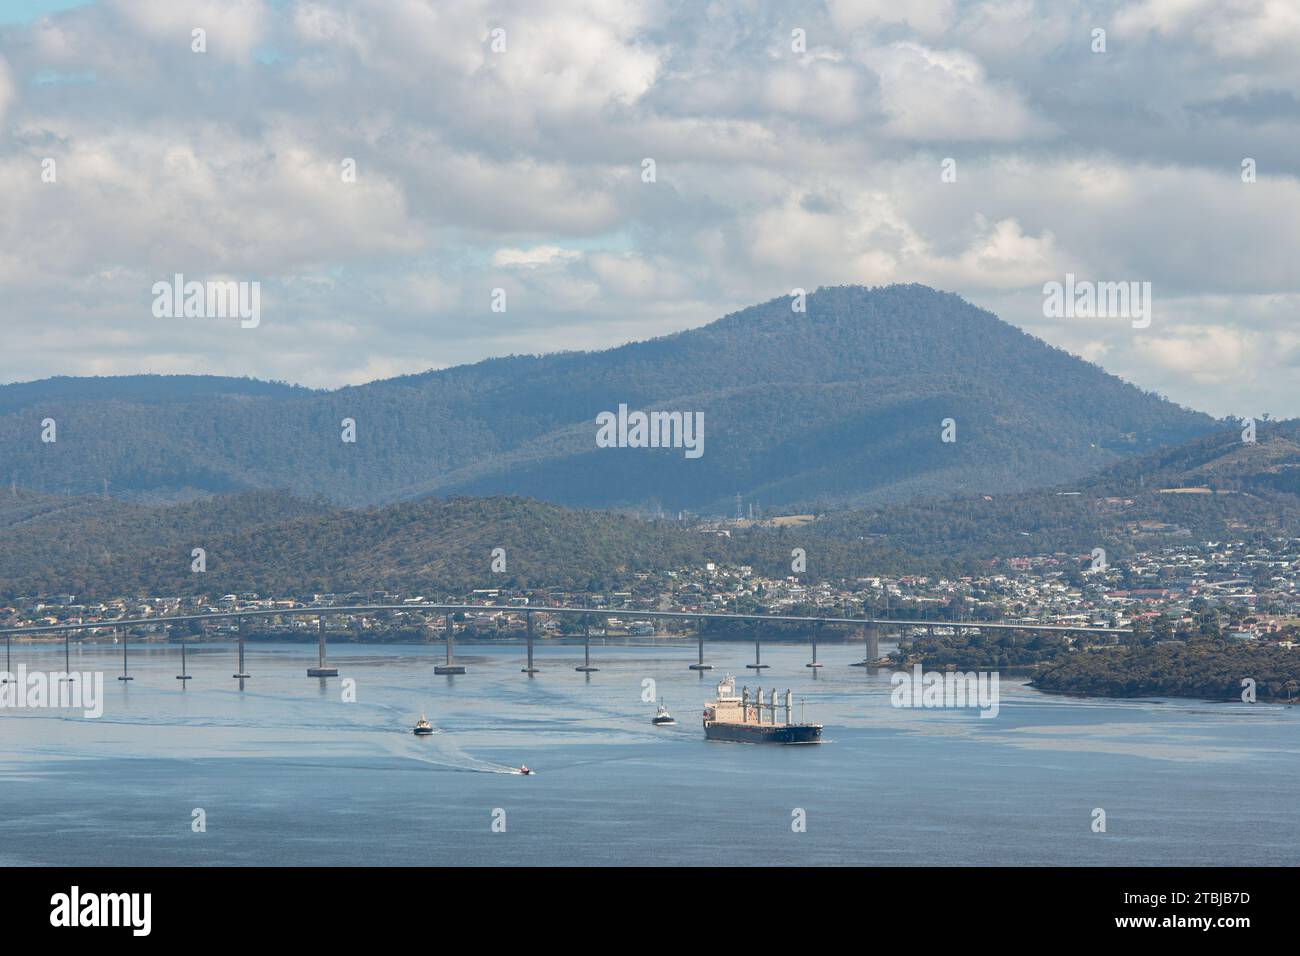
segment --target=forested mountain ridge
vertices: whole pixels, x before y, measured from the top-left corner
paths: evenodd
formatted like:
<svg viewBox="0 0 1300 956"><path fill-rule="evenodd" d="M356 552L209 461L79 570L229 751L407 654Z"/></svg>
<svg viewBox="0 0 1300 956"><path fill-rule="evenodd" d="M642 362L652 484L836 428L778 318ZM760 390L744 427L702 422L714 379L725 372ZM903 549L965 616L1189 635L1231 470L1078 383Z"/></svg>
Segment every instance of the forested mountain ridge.
<svg viewBox="0 0 1300 956"><path fill-rule="evenodd" d="M299 386L253 379L205 375L130 375L80 377L64 376L0 386L0 414L37 408L53 402L120 401L142 404L155 404L202 399L267 396L278 397L310 394L312 390Z"/></svg>
<svg viewBox="0 0 1300 956"><path fill-rule="evenodd" d="M1112 560L1157 544L1181 540L1228 540L1263 535L1300 535L1300 420L1260 423L1256 442L1243 442L1240 429L1232 428L1109 466L1093 476L1053 488L1005 494L952 497L830 513L807 527L808 534L827 539L872 541L879 547L894 545L899 551L949 555L964 560L1062 552L1086 553L1093 547L1105 547Z"/></svg>
<svg viewBox="0 0 1300 956"><path fill-rule="evenodd" d="M249 591L278 595L387 588L410 594L426 590L461 592L478 587L565 586L600 589L635 572L684 566L715 550L715 539L673 525L604 512L581 512L521 498L432 498L374 508L345 509L320 501L303 501L285 492L247 492L164 506L90 498L77 499L0 491L0 598L64 592L103 597L140 594L209 595ZM506 572L491 572L492 549L506 548ZM192 571L191 552L203 548L207 570Z"/></svg>
<svg viewBox="0 0 1300 956"><path fill-rule="evenodd" d="M1287 486L1300 465L1300 423L1261 425L1258 442L1244 445L1234 429L1118 465L1074 485L1050 490L925 500L867 510L831 512L798 526L732 525L729 538L704 533L700 525L601 511L582 511L515 497L425 499L354 510L277 491L246 492L163 506L96 497L74 498L0 489L0 599L64 592L106 597L137 594L219 594L249 591L280 595L377 589L440 594L486 587L553 587L600 591L627 586L637 572L660 573L710 562L752 566L760 575L788 576L792 547L806 549L809 581L908 573L967 574L1004 566L1015 557L1053 553L1085 562L1092 547L1103 547L1112 560L1172 543L1300 535L1300 495ZM207 571L191 572L191 551L198 546L207 552ZM492 548L506 549L506 573L490 571ZM1220 476L1213 491L1196 482L1207 470Z"/></svg>
<svg viewBox="0 0 1300 956"><path fill-rule="evenodd" d="M1213 421L1141 390L1016 329L955 296L914 284L871 289L851 286L821 289L807 297L807 313L792 312L790 298L775 299L692 330L599 352L510 357L323 392L264 383L236 387L239 380L171 381L150 392L147 376L121 380L57 380L0 387L0 479L44 493L109 493L126 499L162 501L245 490L282 488L353 507L437 495L522 495L572 506L731 512L735 493L770 510L796 502L851 506L954 493L1039 487L1089 473L1119 458L1207 432ZM596 448L596 415L619 407L704 413L705 453L692 461L678 449ZM57 443L40 442L41 420L57 421ZM344 418L356 421L356 443L339 440ZM941 421L955 419L956 442L941 442Z"/></svg>

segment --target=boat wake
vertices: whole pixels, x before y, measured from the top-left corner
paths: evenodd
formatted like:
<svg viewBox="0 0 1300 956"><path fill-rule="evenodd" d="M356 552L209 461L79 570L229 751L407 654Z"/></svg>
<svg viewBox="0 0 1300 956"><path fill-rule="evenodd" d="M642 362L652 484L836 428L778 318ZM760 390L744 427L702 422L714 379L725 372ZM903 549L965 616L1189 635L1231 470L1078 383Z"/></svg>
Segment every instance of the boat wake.
<svg viewBox="0 0 1300 956"><path fill-rule="evenodd" d="M461 762L465 769L476 772L491 773L518 774L521 770L511 766L481 759L465 753L454 741L449 739L442 741L450 752L444 755Z"/></svg>
<svg viewBox="0 0 1300 956"><path fill-rule="evenodd" d="M412 747L410 739L399 742L385 739L384 746L391 754L444 770L456 772L519 774L518 768L478 758L466 753L452 740L439 730L433 736L440 736L437 749L426 747Z"/></svg>

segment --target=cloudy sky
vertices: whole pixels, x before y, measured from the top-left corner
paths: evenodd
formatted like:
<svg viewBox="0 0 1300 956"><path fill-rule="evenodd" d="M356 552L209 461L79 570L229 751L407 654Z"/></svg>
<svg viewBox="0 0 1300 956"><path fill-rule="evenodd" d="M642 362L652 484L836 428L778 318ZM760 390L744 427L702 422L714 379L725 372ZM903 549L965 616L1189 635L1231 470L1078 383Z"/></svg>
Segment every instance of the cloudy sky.
<svg viewBox="0 0 1300 956"><path fill-rule="evenodd" d="M336 386L512 353L609 346L694 326L798 287L917 281L955 292L1038 336L1176 401L1217 414L1300 416L1300 4L1290 0L905 0L679 2L414 0L4 0L0 15L0 382L69 374L201 371ZM152 284L180 272L190 279L260 282L263 320L255 330L221 319L158 319L152 313ZM1122 318L1044 318L1043 284L1069 274L1094 281L1151 281L1155 315L1145 330ZM506 312L491 311L493 288L506 289ZM1242 160L1254 160L1257 181L1243 183ZM193 52L195 28L205 31L206 52ZM950 157L957 181L940 177Z"/></svg>

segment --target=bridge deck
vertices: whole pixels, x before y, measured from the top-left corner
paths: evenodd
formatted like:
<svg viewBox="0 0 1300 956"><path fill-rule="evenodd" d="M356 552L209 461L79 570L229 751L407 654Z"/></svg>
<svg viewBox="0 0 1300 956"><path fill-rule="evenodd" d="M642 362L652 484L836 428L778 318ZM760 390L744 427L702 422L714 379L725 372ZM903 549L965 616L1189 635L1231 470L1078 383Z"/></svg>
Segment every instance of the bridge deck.
<svg viewBox="0 0 1300 956"><path fill-rule="evenodd" d="M386 605L309 606L282 609L264 609L150 617L71 624L40 625L0 629L0 635L19 635L88 630L109 627L123 627L275 616L328 615L390 611L474 612L495 611L519 614L586 615L601 617L627 617L667 619L726 620L778 623L816 623L826 625L863 625L956 627L984 630L1016 630L1065 633L1130 634L1132 628L998 622L831 617L827 616L750 614L715 612L663 611L558 607L540 607L462 604L400 604Z"/></svg>

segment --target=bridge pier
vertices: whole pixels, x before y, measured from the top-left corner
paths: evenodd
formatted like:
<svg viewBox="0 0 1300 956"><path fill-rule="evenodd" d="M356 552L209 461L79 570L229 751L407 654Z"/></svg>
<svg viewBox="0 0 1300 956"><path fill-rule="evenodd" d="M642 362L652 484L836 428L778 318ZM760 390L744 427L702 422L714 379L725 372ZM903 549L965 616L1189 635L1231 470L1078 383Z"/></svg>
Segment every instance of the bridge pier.
<svg viewBox="0 0 1300 956"><path fill-rule="evenodd" d="M863 627L864 641L864 659L859 662L855 662L849 666L874 667L874 662L879 659L878 627L874 622L870 621L865 623Z"/></svg>
<svg viewBox="0 0 1300 956"><path fill-rule="evenodd" d="M817 659L817 639L822 629L822 621L816 623L811 646L812 657L810 662L804 665L809 668L819 668L823 666Z"/></svg>
<svg viewBox="0 0 1300 956"><path fill-rule="evenodd" d="M531 676L539 671L534 665L534 640L533 617L532 612L526 612L527 665L521 672L529 674Z"/></svg>
<svg viewBox="0 0 1300 956"><path fill-rule="evenodd" d="M238 619L238 663L237 672L232 676L237 679L244 680L250 676L245 669L245 642L247 630L247 619L242 617Z"/></svg>
<svg viewBox="0 0 1300 956"><path fill-rule="evenodd" d="M758 627L755 623L754 628L755 658L754 663L745 665L747 669L752 669L758 671L766 669L771 665L762 664L760 653L760 641Z"/></svg>
<svg viewBox="0 0 1300 956"><path fill-rule="evenodd" d="M125 630L121 632L121 637L123 652L123 674L117 679L120 681L130 681L134 679L128 673L128 647L129 643L128 634ZM117 633L115 628L115 634Z"/></svg>
<svg viewBox="0 0 1300 956"><path fill-rule="evenodd" d="M590 644L589 646L590 634L589 619L584 618L583 632L584 636L584 664L575 668L576 671L588 673L598 671L598 668L591 666L590 657Z"/></svg>
<svg viewBox="0 0 1300 956"><path fill-rule="evenodd" d="M181 665L181 674L176 675L176 679L184 681L190 680L191 676L187 673L186 650L186 645L185 636L182 632L180 639L181 652L182 658ZM182 683L183 689L186 685Z"/></svg>
<svg viewBox="0 0 1300 956"><path fill-rule="evenodd" d="M326 657L326 637L325 616L322 612L318 618L318 666L307 668L307 676L322 678L339 676L337 668L328 665Z"/></svg>
<svg viewBox="0 0 1300 956"><path fill-rule="evenodd" d="M448 612L445 616L445 663L434 667L435 675L451 675L466 674L465 666L454 663L454 623L452 613Z"/></svg>
<svg viewBox="0 0 1300 956"><path fill-rule="evenodd" d="M6 658L6 662L5 675L0 680L0 684L6 684L10 682L12 673L11 656L11 635L5 634Z"/></svg>
<svg viewBox="0 0 1300 956"><path fill-rule="evenodd" d="M697 619L698 655L698 659L697 663L689 665L688 669L699 671L712 670L714 665L704 663L704 621L701 619Z"/></svg>

